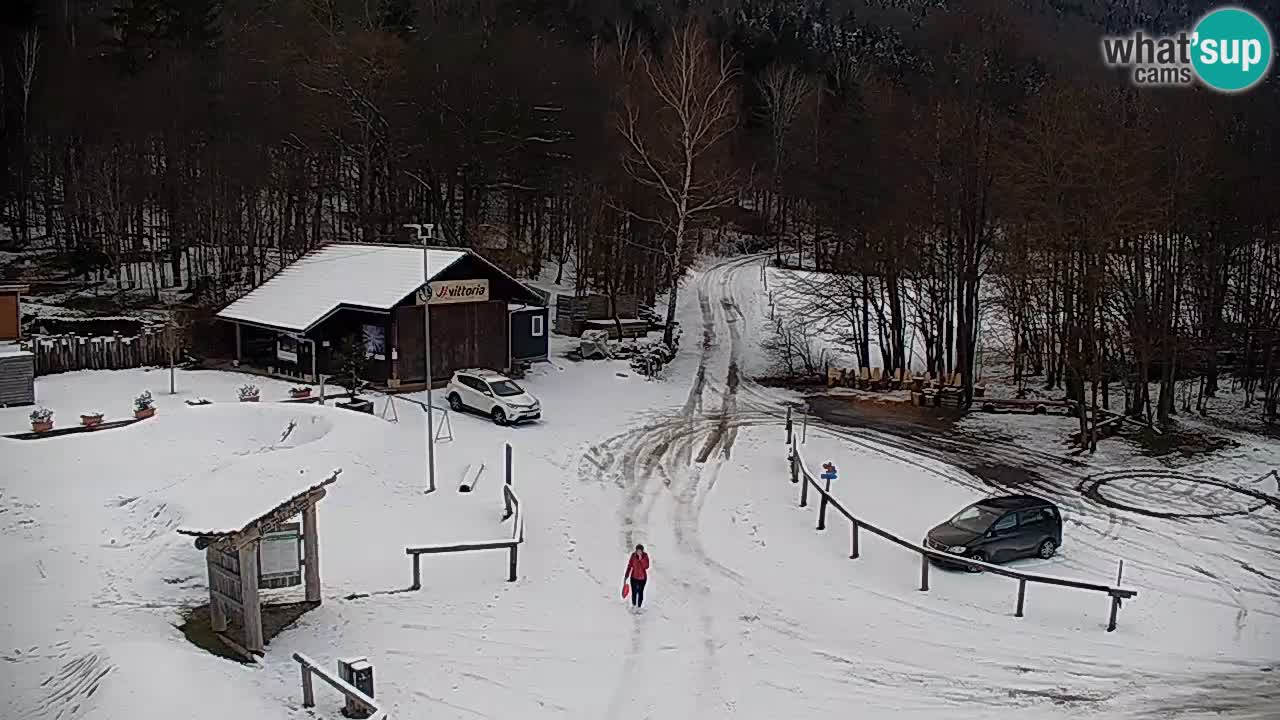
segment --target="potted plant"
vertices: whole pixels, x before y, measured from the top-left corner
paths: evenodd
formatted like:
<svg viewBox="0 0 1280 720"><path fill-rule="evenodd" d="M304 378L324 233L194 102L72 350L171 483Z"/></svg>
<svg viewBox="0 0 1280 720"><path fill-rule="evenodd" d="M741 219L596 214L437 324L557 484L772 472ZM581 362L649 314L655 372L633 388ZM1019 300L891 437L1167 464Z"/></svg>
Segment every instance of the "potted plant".
<svg viewBox="0 0 1280 720"><path fill-rule="evenodd" d="M30 418L33 432L47 432L53 428L53 411L47 408L39 407L30 413Z"/></svg>
<svg viewBox="0 0 1280 720"><path fill-rule="evenodd" d="M103 413L99 412L84 414L80 415L82 427L91 428L100 425L103 420Z"/></svg>
<svg viewBox="0 0 1280 720"><path fill-rule="evenodd" d="M292 399L300 399L309 398L311 395L311 388L306 386L298 386L290 389L289 394Z"/></svg>
<svg viewBox="0 0 1280 720"><path fill-rule="evenodd" d="M156 410L150 391L143 391L140 395L135 398L134 404L135 408L134 412L135 418L140 419L150 418L155 414Z"/></svg>
<svg viewBox="0 0 1280 720"><path fill-rule="evenodd" d="M239 400L242 402L258 402L260 397L260 391L255 385L249 384L241 386L238 390Z"/></svg>

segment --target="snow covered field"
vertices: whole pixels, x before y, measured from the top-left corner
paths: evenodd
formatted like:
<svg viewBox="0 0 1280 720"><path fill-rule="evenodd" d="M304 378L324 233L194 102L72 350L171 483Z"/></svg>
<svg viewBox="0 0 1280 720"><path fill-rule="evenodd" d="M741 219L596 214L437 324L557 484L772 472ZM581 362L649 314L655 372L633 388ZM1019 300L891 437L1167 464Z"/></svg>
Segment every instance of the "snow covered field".
<svg viewBox="0 0 1280 720"><path fill-rule="evenodd" d="M178 373L179 395L168 396L168 371L80 372L39 379L37 395L64 426L93 408L124 418L136 393L151 388L160 410L156 418L121 429L33 441L0 439L0 718L303 718L295 651L332 665L339 656L367 655L375 667L377 696L394 718L915 718L1036 717L1280 717L1274 669L1280 655L1280 557L1275 541L1276 479L1259 477L1279 463L1274 445L1251 442L1178 468L1179 475L1113 441L1093 459L1071 458L1049 438L1066 431L1069 419L983 416L967 420L958 432L1004 433L1008 460L1039 458L1045 470L1036 491L1055 496L1067 517L1062 554L1049 561L1022 561L1037 572L1108 583L1123 557L1126 582L1140 594L1122 609L1117 632L1105 633L1107 598L1092 593L1029 585L1025 618L1013 618L1016 585L1005 578L935 570L930 592L918 591L919 558L864 533L860 560L848 560L848 527L835 519L819 534L787 476L782 418L792 395L754 384L768 312L757 257L706 263L681 290L682 352L659 383L635 376L623 362L571 363L556 352L524 382L543 402L543 422L505 429L474 416L450 416L454 440L437 445L439 492L424 495L424 417L414 405L397 402L398 422L318 406L277 404L289 385L258 379L263 403L235 403L244 376L212 372ZM256 515L242 488L269 483L284 495L337 469L344 471L319 507L324 604L277 637L257 666L238 665L191 646L176 628L182 609L206 602L203 555L174 530L213 510ZM893 437L811 422L803 452L810 464L832 459L842 470L835 490L852 511L911 539L990 490L980 479ZM504 536L499 487L504 441L514 447L515 485L525 504L527 527L518 583L506 583L504 553L424 557L422 590L411 593L406 545ZM646 609L633 615L619 596L628 547L644 541L654 561ZM1105 480L1100 492L1113 503L1190 509L1212 505L1235 512L1214 518L1157 517L1096 502L1076 489L1086 479ZM489 468L474 494L455 491L461 467L479 459ZM338 718L339 696L318 684L315 717ZM0 431L22 432L29 409L0 410ZM1203 476L1249 488L1249 493L1197 484ZM190 408L180 401L202 396L215 404ZM267 596L293 599L298 587Z"/></svg>

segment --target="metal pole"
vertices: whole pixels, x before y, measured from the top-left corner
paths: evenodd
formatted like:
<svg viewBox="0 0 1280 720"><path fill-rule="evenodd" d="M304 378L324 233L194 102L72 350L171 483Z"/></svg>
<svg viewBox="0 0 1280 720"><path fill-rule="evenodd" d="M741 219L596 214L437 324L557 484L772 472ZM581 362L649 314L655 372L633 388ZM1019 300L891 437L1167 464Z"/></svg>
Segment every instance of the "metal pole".
<svg viewBox="0 0 1280 720"><path fill-rule="evenodd" d="M427 436L428 492L434 492L436 488L434 454L434 410L432 388L431 338L430 323L430 299L429 242L435 225L427 224L415 226L423 243L423 278L422 291L424 298L424 349L426 390Z"/></svg>

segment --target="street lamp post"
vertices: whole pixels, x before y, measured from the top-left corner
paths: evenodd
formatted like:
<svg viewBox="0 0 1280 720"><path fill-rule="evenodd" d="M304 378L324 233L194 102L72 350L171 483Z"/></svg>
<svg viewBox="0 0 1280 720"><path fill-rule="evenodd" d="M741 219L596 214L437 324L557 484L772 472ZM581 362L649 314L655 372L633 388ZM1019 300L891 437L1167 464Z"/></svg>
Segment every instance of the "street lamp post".
<svg viewBox="0 0 1280 720"><path fill-rule="evenodd" d="M429 263L429 240L433 237L434 224L407 224L403 227L415 229L423 244L423 283L420 291L423 298L424 316L425 375L426 389L428 489L428 493L436 491L434 453L434 407L432 397L432 374L430 316L429 308L431 297L429 282L430 278Z"/></svg>

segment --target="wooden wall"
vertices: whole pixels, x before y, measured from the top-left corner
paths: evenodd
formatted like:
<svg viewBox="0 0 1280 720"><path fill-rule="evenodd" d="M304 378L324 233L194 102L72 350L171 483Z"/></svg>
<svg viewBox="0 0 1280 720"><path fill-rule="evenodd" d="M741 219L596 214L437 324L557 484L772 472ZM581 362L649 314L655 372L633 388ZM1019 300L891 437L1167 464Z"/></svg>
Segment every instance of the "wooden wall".
<svg viewBox="0 0 1280 720"><path fill-rule="evenodd" d="M506 301L477 302L434 306L431 311L432 357L432 373L434 381L447 380L456 369L479 367L501 370L508 365L508 313ZM398 373L402 382L420 382L425 375L422 305L410 305L397 308L395 316L396 328L395 336L398 344Z"/></svg>

